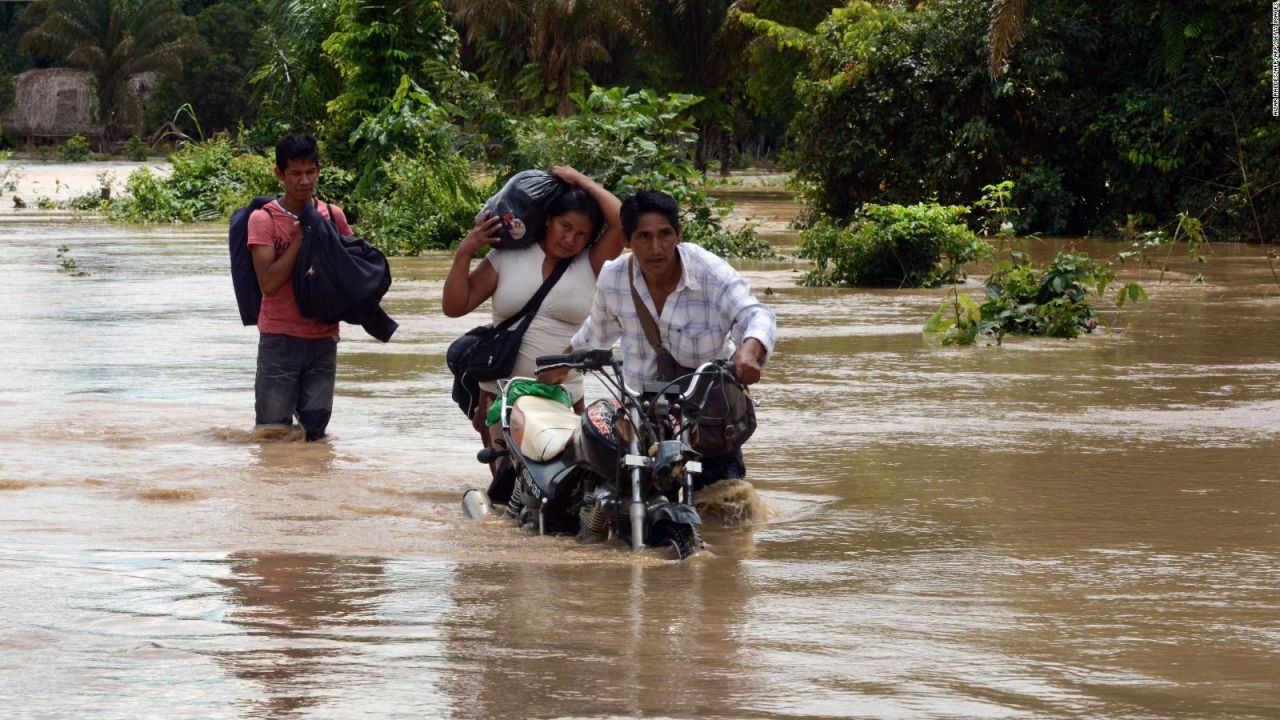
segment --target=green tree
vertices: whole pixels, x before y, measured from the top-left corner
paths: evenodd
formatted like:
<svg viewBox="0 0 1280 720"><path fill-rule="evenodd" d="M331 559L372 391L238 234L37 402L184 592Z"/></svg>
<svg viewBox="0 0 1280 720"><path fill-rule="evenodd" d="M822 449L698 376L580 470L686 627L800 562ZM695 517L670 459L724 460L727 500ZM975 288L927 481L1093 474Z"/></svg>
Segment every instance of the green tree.
<svg viewBox="0 0 1280 720"><path fill-rule="evenodd" d="M181 71L183 61L206 52L193 25L171 0L38 0L46 10L43 22L23 35L19 50L49 54L69 66L85 69L92 75L98 100L98 113L108 139L117 139L124 129L136 134L141 131L142 108L139 99L128 86L132 77L150 71L170 78Z"/></svg>
<svg viewBox="0 0 1280 720"><path fill-rule="evenodd" d="M787 127L801 106L795 92L795 81L806 65L806 55L797 49L779 46L758 38L749 44L748 57L749 72L745 81L744 92L747 105L751 112L751 129L756 135L756 141L763 146L774 146L785 141ZM844 4L844 0L757 0L751 15L811 32L827 16L831 9ZM741 23L743 15L739 14L736 19Z"/></svg>
<svg viewBox="0 0 1280 720"><path fill-rule="evenodd" d="M406 0L396 3L383 3L366 0L338 0L338 16L334 32L321 45L327 56L337 69L342 80L342 91L327 103L326 135L333 148L347 148L352 133L365 117L378 113L388 104L406 76L413 78L421 85L426 83L425 70L432 65L456 65L458 38L447 22L447 15L439 0Z"/></svg>
<svg viewBox="0 0 1280 720"><path fill-rule="evenodd" d="M745 51L752 38L750 31L737 20L737 14L746 6L755 5L749 0L630 0L628 10L633 26L642 39L650 58L665 72L667 89L702 96L705 100L694 108L698 131L698 146L695 158L699 170L705 173L709 156L718 157L724 174L728 172L731 135L735 125L743 126L742 88L737 85L746 72Z"/></svg>
<svg viewBox="0 0 1280 720"><path fill-rule="evenodd" d="M24 12L31 6L14 3L0 3L0 114L5 113L13 103L14 97L13 77L33 66L33 58L26 54L18 52L19 40L24 32L34 20L35 13Z"/></svg>
<svg viewBox="0 0 1280 720"><path fill-rule="evenodd" d="M185 63L181 76L161 82L146 102L146 125L150 128L172 120L180 106L190 103L203 132L208 136L220 131L234 132L240 123L253 124L258 107L249 89L249 77L260 61L256 52L245 52L245 45L253 39L261 22L261 11L256 0L222 0L218 2L188 0L183 9L194 19L201 37L210 49L210 54ZM176 122L189 135L196 136L197 130L183 114Z"/></svg>
<svg viewBox="0 0 1280 720"><path fill-rule="evenodd" d="M1163 224L1185 210L1196 214L1212 237L1266 240L1280 222L1280 172L1272 159L1280 150L1280 138L1268 116L1271 78L1256 65L1269 46L1268 19L1247 0L1196 0L1171 6L1158 0L1127 0L1104 4L1043 0L1035 3L947 0L918 4L855 1L834 10L813 32L748 16L748 24L781 46L804 51L810 62L795 87L802 106L790 128L790 158L812 210L844 220L866 202L912 203L932 199L951 204L969 203L981 196L983 186L1006 179L1015 180L1019 230L1057 233L1114 232L1130 215Z"/></svg>
<svg viewBox="0 0 1280 720"><path fill-rule="evenodd" d="M301 130L314 131L325 118L327 103L337 95L341 87L341 76L322 50L322 43L335 31L338 9L338 0L260 0L263 21L252 43L259 63L250 75L249 82L259 103L259 118L252 128L251 138L256 145L268 146L282 133Z"/></svg>
<svg viewBox="0 0 1280 720"><path fill-rule="evenodd" d="M589 67L608 65L613 59L612 47L616 46L623 24L618 2L607 0L446 0L454 19L465 31L469 42L476 48L489 72L513 85L525 101L533 103L536 109L553 108L560 117L572 114L575 108L571 95L586 88L590 80Z"/></svg>

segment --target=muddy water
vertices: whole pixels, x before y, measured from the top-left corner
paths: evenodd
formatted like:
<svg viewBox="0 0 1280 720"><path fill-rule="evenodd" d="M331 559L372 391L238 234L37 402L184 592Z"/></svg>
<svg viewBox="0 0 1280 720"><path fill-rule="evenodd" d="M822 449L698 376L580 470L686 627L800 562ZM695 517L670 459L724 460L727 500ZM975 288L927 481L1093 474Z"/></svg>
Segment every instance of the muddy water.
<svg viewBox="0 0 1280 720"><path fill-rule="evenodd" d="M524 536L501 523L464 523L457 507L462 488L481 482L471 434L449 401L442 357L448 341L478 319L443 320L438 309L445 256L397 260L388 309L402 327L387 346L345 327L331 442L311 444L251 434L255 332L237 324L221 228L118 227L76 218L12 214L0 217L0 573L0 703L8 717L557 717L1280 716L1280 289L1257 248L1216 247L1200 286L1181 267L1110 335L963 349L931 348L917 330L941 299L940 292L801 290L793 262L748 265L749 278L777 309L782 339L760 387L760 429L747 450L751 478L775 517L755 528L709 530L711 551L681 565L615 548ZM60 273L55 249L63 244L88 277ZM795 208L776 196L764 199L783 216Z"/></svg>

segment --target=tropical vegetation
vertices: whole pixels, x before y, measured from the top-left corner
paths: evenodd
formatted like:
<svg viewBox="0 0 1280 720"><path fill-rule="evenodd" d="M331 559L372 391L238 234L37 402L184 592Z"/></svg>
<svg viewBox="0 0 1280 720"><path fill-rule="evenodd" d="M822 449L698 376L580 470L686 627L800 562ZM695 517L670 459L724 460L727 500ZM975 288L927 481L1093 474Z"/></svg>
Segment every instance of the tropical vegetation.
<svg viewBox="0 0 1280 720"><path fill-rule="evenodd" d="M401 0L38 0L22 9L0 6L0 107L11 98L10 77L30 67L76 66L92 73L106 147L141 157L154 146L179 148L172 177L130 180L136 199L113 204L122 217L183 220L217 217L249 194L267 188L269 147L282 132L307 129L322 138L328 188L368 234L389 250L410 253L450 244L467 227L468 208L508 175L525 167L572 163L621 193L644 186L667 189L683 202L690 237L726 253L768 255L755 231L726 225L727 205L707 195L707 174L764 158L789 170L807 211L799 252L814 263L806 283L928 286L962 279L965 263L986 257L980 233L997 246L1019 233L1140 234L1193 226L1206 239L1273 242L1280 215L1280 131L1270 119L1269 17L1248 0L1069 2L1065 0ZM992 227L984 205L1000 181L1010 181L999 203L1019 209ZM129 89L130 77L154 71L158 84L145 99Z"/></svg>
<svg viewBox="0 0 1280 720"><path fill-rule="evenodd" d="M850 218L864 202L910 203L933 197L943 203L972 203L984 185L1011 178L1018 186L1019 232L1113 233L1132 215L1156 226L1187 210L1197 215L1212 238L1268 241L1280 222L1280 131L1270 119L1271 76L1259 58L1270 57L1269 17L1254 2L1193 0L1172 5L1154 0L1086 3L1057 0L937 0L921 3L854 1L834 11L812 32L749 15L744 20L777 45L804 53L809 64L794 86L801 102L789 130L789 162L812 209L837 218Z"/></svg>
<svg viewBox="0 0 1280 720"><path fill-rule="evenodd" d="M133 79L146 72L172 77L181 72L183 61L204 53L204 44L190 19L170 0L40 0L35 9L42 15L39 24L24 33L18 45L20 51L53 58L69 66L88 71L92 76L97 99L97 114L108 139L119 138L123 132L137 133L141 130L142 106L138 93L129 88Z"/></svg>

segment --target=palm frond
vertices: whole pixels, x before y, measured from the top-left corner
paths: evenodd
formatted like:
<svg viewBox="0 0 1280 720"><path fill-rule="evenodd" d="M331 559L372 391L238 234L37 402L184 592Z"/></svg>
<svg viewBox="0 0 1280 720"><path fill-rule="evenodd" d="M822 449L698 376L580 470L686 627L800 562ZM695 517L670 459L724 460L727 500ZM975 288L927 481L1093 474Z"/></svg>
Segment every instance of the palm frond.
<svg viewBox="0 0 1280 720"><path fill-rule="evenodd" d="M1000 78L1004 73L1013 50L1025 35L1025 19L1027 8L1027 0L992 0L990 8L990 20L988 32L989 60L989 72L993 78Z"/></svg>
<svg viewBox="0 0 1280 720"><path fill-rule="evenodd" d="M121 120L135 126L140 117L138 98L129 90L130 79L137 74L149 71L171 75L180 72L184 60L200 53L203 47L193 23L169 0L44 0L45 15L38 25L25 33L20 40L20 47L57 57L63 64L89 71L94 79L101 119L109 135L120 127Z"/></svg>

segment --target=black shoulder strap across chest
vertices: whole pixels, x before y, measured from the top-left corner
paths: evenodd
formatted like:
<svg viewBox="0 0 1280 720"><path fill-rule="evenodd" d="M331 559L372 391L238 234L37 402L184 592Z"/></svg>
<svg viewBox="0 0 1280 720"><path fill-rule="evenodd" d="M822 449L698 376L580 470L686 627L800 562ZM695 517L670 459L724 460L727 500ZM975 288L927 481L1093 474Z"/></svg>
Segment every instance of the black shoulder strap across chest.
<svg viewBox="0 0 1280 720"><path fill-rule="evenodd" d="M571 256L558 262L552 272L543 282L537 291L520 311L495 326L495 330L504 330L512 326L522 318L534 315L547 295L573 262L576 256Z"/></svg>

